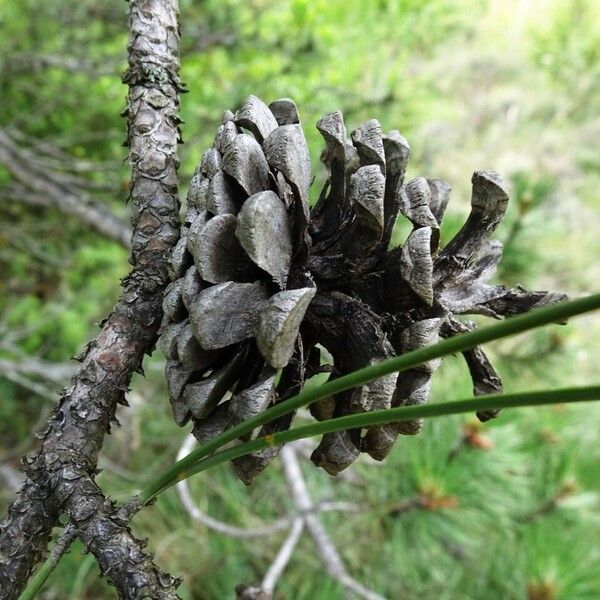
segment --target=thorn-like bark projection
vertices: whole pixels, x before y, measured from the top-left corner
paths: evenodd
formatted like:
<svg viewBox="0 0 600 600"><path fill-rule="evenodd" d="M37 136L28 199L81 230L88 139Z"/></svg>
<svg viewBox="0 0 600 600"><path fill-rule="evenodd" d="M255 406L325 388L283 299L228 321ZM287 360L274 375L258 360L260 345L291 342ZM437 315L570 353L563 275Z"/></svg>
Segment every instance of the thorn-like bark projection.
<svg viewBox="0 0 600 600"><path fill-rule="evenodd" d="M141 542L131 534L124 519L97 487L93 478L105 434L114 420L117 405L125 402L125 394L133 372L140 369L144 354L153 351L162 317L163 292L169 280L168 270L177 277L182 270L168 266L168 255L178 239L177 148L179 141L179 38L177 0L130 0L129 68L124 77L129 89L127 109L129 150L132 169L130 197L133 208L131 255L132 271L124 281L122 294L113 311L103 323L98 337L87 345L79 359L81 364L69 387L63 391L60 402L42 439L40 451L25 458L26 481L0 525L0 599L9 600L17 597L45 551L52 529L61 513L66 513L77 534L97 559L103 573L115 586L121 598L150 598L175 599L176 580L157 569ZM185 310L176 294L164 301L173 317ZM173 334L165 342L172 348L177 337Z"/></svg>
<svg viewBox="0 0 600 600"><path fill-rule="evenodd" d="M508 197L503 179L493 171L475 171L472 180L472 211L463 227L447 245L440 250L440 224L450 198L450 186L444 181L419 177L404 183L410 147L397 130L384 134L377 119L369 120L347 136L343 115L338 111L325 116L316 124L327 146L321 156L328 172L327 182L314 207L309 210L310 160L296 105L288 98L267 104L251 95L235 113L226 112L212 148L206 152L189 191L182 235L188 242L177 246L173 254L173 282L166 295L163 350L168 358L167 371L175 420L180 424L191 416L196 437L205 440L296 392L320 365L323 346L333 358L331 377L337 377L386 358L434 343L439 338L454 335L473 325L461 323L454 315L479 314L500 318L563 299L564 295L507 288L487 283L501 257L501 244L490 240L507 207ZM319 419L428 401L431 377L439 362L434 361L312 405L311 414ZM311 458L333 475L348 467L363 451L381 461L390 451L399 434L417 434L423 423L415 421L325 435ZM477 394L501 390L501 381L481 349L464 352ZM279 452L274 447L233 461L235 473L248 484ZM413 229L401 246L388 248L397 217L410 222ZM260 436L291 426L291 415L263 426ZM219 190L219 201L207 202L205 190ZM198 346L190 344L188 318ZM492 412L478 415L483 421L496 415ZM273 377L273 369L283 369L279 380ZM244 355L240 369L231 367Z"/></svg>

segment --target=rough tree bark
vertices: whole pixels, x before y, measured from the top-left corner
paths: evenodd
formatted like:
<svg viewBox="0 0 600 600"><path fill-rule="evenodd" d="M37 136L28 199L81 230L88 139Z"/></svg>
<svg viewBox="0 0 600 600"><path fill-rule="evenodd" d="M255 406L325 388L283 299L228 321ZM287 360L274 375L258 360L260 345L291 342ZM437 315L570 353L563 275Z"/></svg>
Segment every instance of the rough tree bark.
<svg viewBox="0 0 600 600"><path fill-rule="evenodd" d="M154 348L162 315L162 294L167 281L167 254L178 238L177 145L180 140L178 111L181 86L179 79L178 0L130 0L129 68L123 79L129 86L128 104L125 113L128 118L128 143L132 168L131 191L133 232L131 258L133 269L124 282L121 296L113 311L104 322L99 336L88 344L80 358L81 364L69 387L63 391L60 402L42 439L40 450L24 459L27 480L0 525L0 599L5 600L16 598L45 551L52 529L61 513L66 513L81 539L95 555L104 574L109 578L123 598L137 598L145 594L153 598L176 598L174 580L158 570L93 480L98 454L118 404L126 404L125 393L133 372L141 370L143 356Z"/></svg>

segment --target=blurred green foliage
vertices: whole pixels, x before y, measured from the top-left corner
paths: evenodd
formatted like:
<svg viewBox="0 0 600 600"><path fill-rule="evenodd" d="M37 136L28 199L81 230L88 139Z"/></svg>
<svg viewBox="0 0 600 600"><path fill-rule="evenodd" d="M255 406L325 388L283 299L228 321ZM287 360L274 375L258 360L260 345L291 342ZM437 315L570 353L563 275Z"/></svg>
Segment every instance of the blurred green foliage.
<svg viewBox="0 0 600 600"><path fill-rule="evenodd" d="M455 188L441 236L446 243L460 227L468 210L470 173L478 168L497 168L512 184L512 204L497 237L505 243L505 257L497 277L502 283L577 293L598 290L600 244L598 135L600 19L596 0L548 0L541 4L517 0L343 0L181 0L182 75L190 90L183 98L182 193L225 108L234 108L250 92L269 100L286 95L297 100L315 166L323 144L313 124L323 113L342 108L350 130L366 118L378 117L385 129L399 128L414 148L409 174L447 178ZM308 466L304 469L315 501L333 498L361 503L366 509L358 514L328 513L322 516L352 575L388 598L463 599L591 600L600 597L600 481L597 407L558 407L507 413L483 428L462 417L428 422L420 437L401 440L383 467L366 461L356 467L357 482L337 481ZM126 64L126 4L120 0L64 0L53 2L0 0L0 127L19 133L25 146L48 143L69 156L98 166L84 173L97 198L126 220L128 167L122 161L124 87L118 79ZM0 167L0 357L16 358L16 351L58 362L67 361L97 329L95 323L109 312L127 269L126 251L53 208L24 205L9 196L10 174ZM276 553L283 535L244 541L231 539L192 523L172 489L134 520L137 533L149 538L161 566L185 577L181 595L187 599L232 598L235 583L259 581ZM161 373L163 361L157 352L148 362L146 379L136 378L130 398L132 406L119 414L124 427L108 438L100 485L121 501L172 462L185 434L172 423ZM594 349L600 329L597 316L493 345L506 389L519 390L598 381ZM242 526L256 526L285 514L292 504L276 464L248 490L221 467L190 482L196 503L211 515ZM52 403L0 372L0 461L13 465L32 444L29 433ZM304 537L279 585L276 598L338 600L347 595L327 576L308 538ZM91 557L76 547L60 564L42 597L81 599L112 598ZM448 358L434 380L433 397L449 400L471 394L469 377L457 358ZM318 171L312 194L317 195L324 171ZM417 497L421 507L404 510ZM1 491L2 508L11 493Z"/></svg>
<svg viewBox="0 0 600 600"><path fill-rule="evenodd" d="M558 4L549 23L533 33L533 49L532 53L536 66L548 73L550 84L567 91L570 97L570 109L573 118L584 118L592 111L597 111L600 88L600 22L597 3L586 0L567 0Z"/></svg>

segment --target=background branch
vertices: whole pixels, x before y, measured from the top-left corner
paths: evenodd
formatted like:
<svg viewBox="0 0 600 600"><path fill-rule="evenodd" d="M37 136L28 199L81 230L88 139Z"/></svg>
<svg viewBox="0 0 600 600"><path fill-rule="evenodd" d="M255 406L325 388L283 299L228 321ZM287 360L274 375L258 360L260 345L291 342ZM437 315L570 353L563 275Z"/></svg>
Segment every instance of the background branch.
<svg viewBox="0 0 600 600"><path fill-rule="evenodd" d="M73 179L47 169L42 162L32 160L31 156L14 141L6 130L0 129L0 161L16 180L19 185L8 188L8 194L12 198L33 204L37 194L44 199L39 201L39 205L52 205L66 214L73 216L105 236L116 241L123 246L129 247L131 239L131 228L112 213L107 207L90 196L85 190L73 185ZM24 193L18 193L22 189Z"/></svg>
<svg viewBox="0 0 600 600"><path fill-rule="evenodd" d="M283 447L280 456L289 493L297 510L297 516L293 519L287 536L259 586L247 585L238 585L236 591L239 600L271 600L277 582L291 558L304 529L308 531L312 538L326 571L354 596L370 600L386 600L350 576L335 545L327 533L318 515L319 511L318 506L313 502L299 464L297 452L303 441L299 440Z"/></svg>
<svg viewBox="0 0 600 600"><path fill-rule="evenodd" d="M349 592L367 600L385 600L382 596L372 591L350 576L346 569L342 559L333 542L327 533L317 514L310 513L313 503L305 481L293 446L287 445L282 448L281 457L285 476L294 501L298 509L307 512L304 517L305 525L311 536L319 554L328 573L342 584Z"/></svg>

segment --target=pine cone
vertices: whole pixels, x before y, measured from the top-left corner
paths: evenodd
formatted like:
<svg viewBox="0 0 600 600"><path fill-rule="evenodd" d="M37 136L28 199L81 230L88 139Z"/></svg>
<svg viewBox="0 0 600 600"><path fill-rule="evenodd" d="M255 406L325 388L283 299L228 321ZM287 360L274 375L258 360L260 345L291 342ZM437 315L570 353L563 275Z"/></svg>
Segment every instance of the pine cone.
<svg viewBox="0 0 600 600"><path fill-rule="evenodd" d="M251 95L236 113L226 112L212 148L206 152L191 181L181 238L170 258L171 283L165 294L161 348L167 358L166 373L174 419L181 426L193 419L195 437L203 442L300 391L305 380L321 370L322 347L333 357L332 378L473 328L453 315L478 314L499 318L563 299L564 295L487 285L501 256L502 244L488 240L506 211L509 196L498 173L482 171L473 174L472 211L461 231L440 251L439 228L451 191L447 182L419 177L403 184L410 146L396 130L383 136L378 120L367 121L347 138L342 114L334 111L316 124L327 145L322 157L330 175L312 211L307 203L311 177L309 154L295 104L287 98L268 105ZM310 406L317 420L427 401L431 377L440 361L431 361L420 367L381 379ZM362 450L380 461L389 453L398 434L415 434L422 428L420 420L324 435L312 458L315 463L334 475L350 465ZM502 391L502 382L480 347L464 353L476 394ZM234 460L234 471L248 484L278 453L277 447ZM403 246L387 249L399 213L414 226ZM288 429L294 415L287 415L263 427L260 435ZM482 421L496 416L492 410L478 415Z"/></svg>

